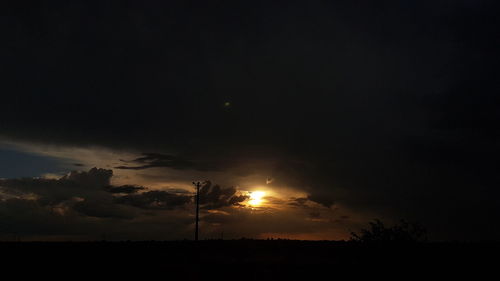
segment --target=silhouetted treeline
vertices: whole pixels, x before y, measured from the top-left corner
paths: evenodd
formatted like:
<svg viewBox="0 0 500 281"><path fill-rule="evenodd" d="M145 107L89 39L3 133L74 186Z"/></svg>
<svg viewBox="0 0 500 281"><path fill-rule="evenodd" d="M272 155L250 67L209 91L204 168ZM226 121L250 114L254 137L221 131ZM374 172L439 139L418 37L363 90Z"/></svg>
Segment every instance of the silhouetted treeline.
<svg viewBox="0 0 500 281"><path fill-rule="evenodd" d="M427 241L427 231L425 227L419 223L409 222L405 220L401 220L392 226L386 226L380 219L376 219L372 222L369 222L369 229L361 229L359 233L352 232L352 240L354 241L366 243L406 243L423 242Z"/></svg>

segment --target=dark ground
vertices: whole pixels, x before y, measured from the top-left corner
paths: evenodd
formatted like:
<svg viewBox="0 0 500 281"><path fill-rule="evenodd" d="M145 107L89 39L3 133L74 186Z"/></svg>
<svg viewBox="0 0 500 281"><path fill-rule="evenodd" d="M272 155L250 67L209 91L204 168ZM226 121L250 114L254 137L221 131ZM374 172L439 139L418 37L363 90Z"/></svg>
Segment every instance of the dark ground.
<svg viewBox="0 0 500 281"><path fill-rule="evenodd" d="M499 266L499 243L440 243L376 245L346 242L276 240L272 241L252 240L215 241L141 242L48 242L8 242L0 243L3 271L17 272L20 278L34 274L55 279L96 278L114 278L129 277L133 279L198 280L334 280L338 277L381 279L416 279L423 280L436 277L449 278L453 276L477 278L488 273L489 280L493 280Z"/></svg>

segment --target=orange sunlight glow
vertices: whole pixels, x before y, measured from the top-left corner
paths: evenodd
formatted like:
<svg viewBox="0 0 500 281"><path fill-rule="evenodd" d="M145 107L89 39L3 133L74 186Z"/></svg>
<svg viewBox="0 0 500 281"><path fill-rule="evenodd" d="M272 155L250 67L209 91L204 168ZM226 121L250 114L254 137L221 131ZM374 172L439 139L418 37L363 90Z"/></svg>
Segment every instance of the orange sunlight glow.
<svg viewBox="0 0 500 281"><path fill-rule="evenodd" d="M254 207L258 206L262 204L263 200L262 198L264 197L265 193L264 191L254 191L250 193L250 199L248 202L249 205Z"/></svg>

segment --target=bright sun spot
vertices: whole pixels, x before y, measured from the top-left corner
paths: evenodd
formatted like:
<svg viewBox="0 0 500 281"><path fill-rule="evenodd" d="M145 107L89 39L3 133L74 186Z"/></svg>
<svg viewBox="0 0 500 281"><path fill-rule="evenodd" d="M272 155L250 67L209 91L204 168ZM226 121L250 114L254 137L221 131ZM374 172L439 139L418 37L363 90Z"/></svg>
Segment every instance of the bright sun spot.
<svg viewBox="0 0 500 281"><path fill-rule="evenodd" d="M249 205L254 206L259 206L262 202L263 201L262 199L265 194L265 192L261 191L255 191L250 193L250 199L248 202Z"/></svg>

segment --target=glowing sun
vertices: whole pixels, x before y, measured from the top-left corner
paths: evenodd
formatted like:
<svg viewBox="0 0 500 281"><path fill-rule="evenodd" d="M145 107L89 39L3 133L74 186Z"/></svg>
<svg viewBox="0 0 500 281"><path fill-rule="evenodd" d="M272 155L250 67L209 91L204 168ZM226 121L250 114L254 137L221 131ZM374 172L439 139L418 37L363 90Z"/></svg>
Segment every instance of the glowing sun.
<svg viewBox="0 0 500 281"><path fill-rule="evenodd" d="M258 206L262 204L263 199L262 199L265 194L265 192L261 191L255 191L250 193L250 197L248 203L250 205L256 207L254 206Z"/></svg>

